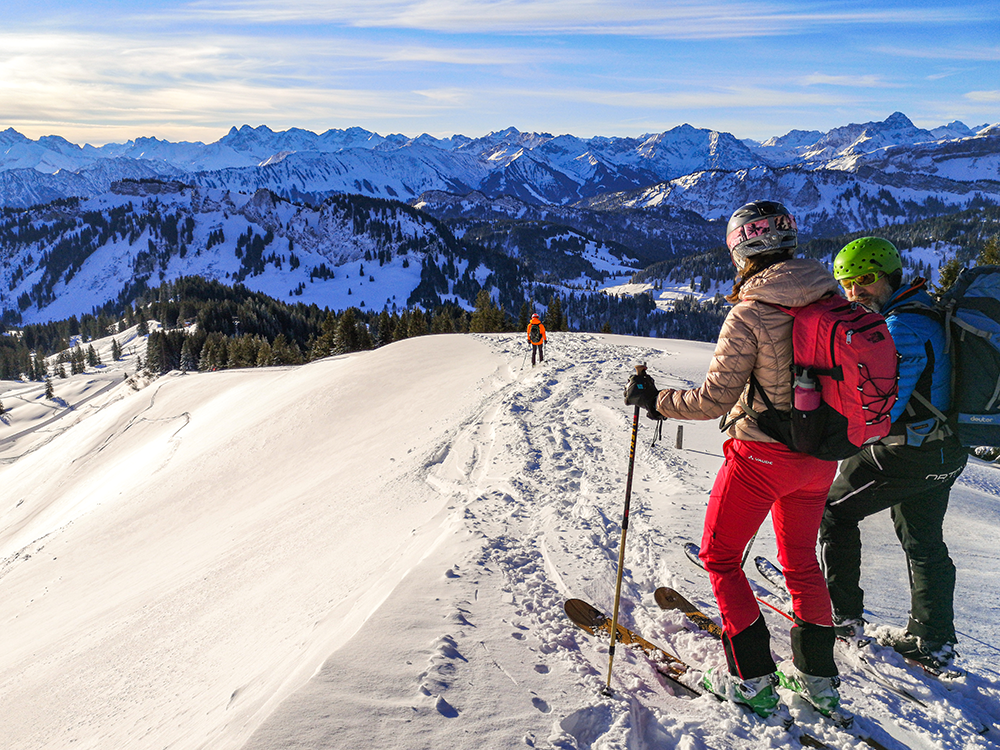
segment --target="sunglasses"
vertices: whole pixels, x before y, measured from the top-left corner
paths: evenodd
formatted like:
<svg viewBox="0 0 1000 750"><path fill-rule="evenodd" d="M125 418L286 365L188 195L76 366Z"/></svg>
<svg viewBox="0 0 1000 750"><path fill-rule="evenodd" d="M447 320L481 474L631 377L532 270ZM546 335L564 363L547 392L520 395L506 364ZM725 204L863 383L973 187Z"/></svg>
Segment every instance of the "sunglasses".
<svg viewBox="0 0 1000 750"><path fill-rule="evenodd" d="M851 278L845 279L841 279L840 283L844 289L849 289L853 286L859 286L866 287L875 283L884 275L877 271L874 271Z"/></svg>

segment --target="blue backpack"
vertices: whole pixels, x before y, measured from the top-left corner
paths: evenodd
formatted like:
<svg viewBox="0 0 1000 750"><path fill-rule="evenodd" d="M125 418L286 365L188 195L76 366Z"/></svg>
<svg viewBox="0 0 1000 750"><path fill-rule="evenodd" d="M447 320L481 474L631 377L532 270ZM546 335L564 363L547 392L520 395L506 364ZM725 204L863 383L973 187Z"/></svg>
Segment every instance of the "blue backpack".
<svg viewBox="0 0 1000 750"><path fill-rule="evenodd" d="M972 267L963 271L952 288L943 294L931 310L922 305L906 305L898 308L932 315L945 322L946 348L952 363L952 403L948 416L935 408L920 394L914 391L914 396L938 418L947 421L965 447L989 446L1000 447L1000 265Z"/></svg>

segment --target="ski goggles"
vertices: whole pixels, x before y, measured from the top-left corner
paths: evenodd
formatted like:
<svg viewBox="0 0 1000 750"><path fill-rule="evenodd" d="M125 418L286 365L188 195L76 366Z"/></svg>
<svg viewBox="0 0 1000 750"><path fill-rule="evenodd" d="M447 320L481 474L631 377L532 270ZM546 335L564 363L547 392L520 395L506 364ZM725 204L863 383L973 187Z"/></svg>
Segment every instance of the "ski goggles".
<svg viewBox="0 0 1000 750"><path fill-rule="evenodd" d="M853 286L867 287L877 282L884 274L877 271L874 271L854 277L838 280L844 289L849 289Z"/></svg>

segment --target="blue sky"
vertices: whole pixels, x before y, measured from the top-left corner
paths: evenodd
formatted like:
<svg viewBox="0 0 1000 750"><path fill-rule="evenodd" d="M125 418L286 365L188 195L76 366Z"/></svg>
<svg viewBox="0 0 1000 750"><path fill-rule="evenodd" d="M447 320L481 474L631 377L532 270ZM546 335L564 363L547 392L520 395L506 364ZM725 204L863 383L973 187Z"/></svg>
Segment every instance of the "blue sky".
<svg viewBox="0 0 1000 750"><path fill-rule="evenodd" d="M380 133L480 136L507 127L556 134L634 136L687 124L760 140L796 129L825 131L846 123L880 120L899 110L921 127L934 127L958 119L970 126L1000 122L1000 17L995 0L960 2L796 2L708 0L550 0L542 3L519 0L222 0L119 2L108 0L4 0L0 30L0 130L10 126L32 138L55 133L78 143L120 142L140 136L212 142L234 126L266 124L277 131L297 127L318 132L357 126Z"/></svg>

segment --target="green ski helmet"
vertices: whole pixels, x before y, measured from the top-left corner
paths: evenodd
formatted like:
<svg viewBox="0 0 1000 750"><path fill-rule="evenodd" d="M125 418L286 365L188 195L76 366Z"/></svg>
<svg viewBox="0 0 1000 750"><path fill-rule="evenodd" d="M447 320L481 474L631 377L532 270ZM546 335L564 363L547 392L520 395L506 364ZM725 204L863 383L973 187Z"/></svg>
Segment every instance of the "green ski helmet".
<svg viewBox="0 0 1000 750"><path fill-rule="evenodd" d="M833 265L834 275L837 280L853 278L876 271L886 275L902 269L901 258L895 246L887 240L875 237L863 237L850 242L837 254Z"/></svg>

